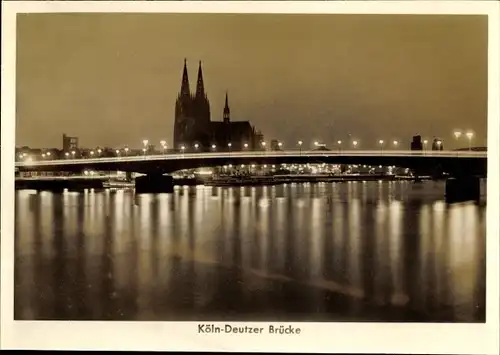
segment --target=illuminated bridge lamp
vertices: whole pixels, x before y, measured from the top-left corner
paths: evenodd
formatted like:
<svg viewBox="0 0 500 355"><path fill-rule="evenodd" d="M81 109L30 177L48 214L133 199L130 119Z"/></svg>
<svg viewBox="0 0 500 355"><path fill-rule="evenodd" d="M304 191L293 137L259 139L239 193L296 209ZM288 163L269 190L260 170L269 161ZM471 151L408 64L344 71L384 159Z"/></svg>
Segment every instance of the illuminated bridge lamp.
<svg viewBox="0 0 500 355"><path fill-rule="evenodd" d="M248 143L244 143L244 148L248 148Z"/></svg>
<svg viewBox="0 0 500 355"><path fill-rule="evenodd" d="M228 147L231 147L232 145L232 143L230 141L228 144Z"/></svg>
<svg viewBox="0 0 500 355"><path fill-rule="evenodd" d="M51 156L51 152L47 152L46 154L47 156Z"/></svg>
<svg viewBox="0 0 500 355"><path fill-rule="evenodd" d="M453 133L455 137L457 140L461 137L462 133L460 131L456 131Z"/></svg>
<svg viewBox="0 0 500 355"><path fill-rule="evenodd" d="M92 149L90 152L91 157L92 156L94 156L94 152Z"/></svg>
<svg viewBox="0 0 500 355"><path fill-rule="evenodd" d="M195 149L198 149L199 148L199 144L197 143L195 143L194 146Z"/></svg>
<svg viewBox="0 0 500 355"><path fill-rule="evenodd" d="M149 142L147 139L144 139L142 142L145 147L147 147L147 146Z"/></svg>
<svg viewBox="0 0 500 355"><path fill-rule="evenodd" d="M103 150L99 149L97 151L99 155L103 152L101 151Z"/></svg>
<svg viewBox="0 0 500 355"><path fill-rule="evenodd" d="M244 168L246 166L243 164L241 164L241 168Z"/></svg>
<svg viewBox="0 0 500 355"><path fill-rule="evenodd" d="M358 141L354 140L352 143L355 148L358 144Z"/></svg>
<svg viewBox="0 0 500 355"><path fill-rule="evenodd" d="M45 158L46 154L44 153L42 153L42 158Z"/></svg>
<svg viewBox="0 0 500 355"><path fill-rule="evenodd" d="M183 144L181 147L181 151L184 152L185 148L185 147Z"/></svg>
<svg viewBox="0 0 500 355"><path fill-rule="evenodd" d="M319 144L318 140L317 142L316 140L314 143L315 146L318 146Z"/></svg>
<svg viewBox="0 0 500 355"><path fill-rule="evenodd" d="M125 147L124 150L126 154L128 154L129 148L127 147Z"/></svg>
<svg viewBox="0 0 500 355"><path fill-rule="evenodd" d="M397 146L398 145L398 141L396 140L393 141L394 146Z"/></svg>
<svg viewBox="0 0 500 355"><path fill-rule="evenodd" d="M281 147L283 146L283 143L282 142L278 142L278 146Z"/></svg>
<svg viewBox="0 0 500 355"><path fill-rule="evenodd" d="M216 145L215 144L211 144L213 145L211 146L214 151L216 149Z"/></svg>
<svg viewBox="0 0 500 355"><path fill-rule="evenodd" d="M73 150L71 153L73 157L75 156L76 152Z"/></svg>
<svg viewBox="0 0 500 355"><path fill-rule="evenodd" d="M115 151L118 156L120 152L117 148Z"/></svg>
<svg viewBox="0 0 500 355"><path fill-rule="evenodd" d="M65 156L68 157L69 157L69 152L65 152Z"/></svg>

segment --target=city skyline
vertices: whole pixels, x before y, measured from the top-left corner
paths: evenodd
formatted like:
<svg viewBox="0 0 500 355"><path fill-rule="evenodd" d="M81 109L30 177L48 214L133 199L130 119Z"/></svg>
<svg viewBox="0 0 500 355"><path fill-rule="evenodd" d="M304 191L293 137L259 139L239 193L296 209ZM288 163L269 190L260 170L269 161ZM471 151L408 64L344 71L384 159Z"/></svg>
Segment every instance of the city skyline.
<svg viewBox="0 0 500 355"><path fill-rule="evenodd" d="M222 121L225 92L229 92L232 117L236 120L250 120L262 131L266 139L277 138L290 146L299 140L310 142L318 140L332 144L338 139L357 139L365 149L376 148L379 138L389 142L396 138L408 146L413 135L419 134L429 139L440 136L450 148L466 147L468 142L462 138L460 143L452 135L456 129L474 131L474 146L486 146L487 119L487 19L481 16L393 15L261 15L247 14L231 15L208 14L20 14L18 24L17 117L16 146L59 147L62 133L78 136L82 147L109 146L140 146L142 140L173 142L174 105L182 73L183 60L187 57L189 76L195 79L198 60L203 61L206 91L212 108L211 120ZM301 34L290 40L289 31L300 26Z"/></svg>

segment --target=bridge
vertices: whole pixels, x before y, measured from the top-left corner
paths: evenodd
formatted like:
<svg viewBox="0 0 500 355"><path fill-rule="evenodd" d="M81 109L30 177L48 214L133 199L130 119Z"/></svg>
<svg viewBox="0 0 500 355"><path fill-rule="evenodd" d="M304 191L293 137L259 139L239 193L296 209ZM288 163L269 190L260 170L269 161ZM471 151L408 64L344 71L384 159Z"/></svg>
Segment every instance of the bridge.
<svg viewBox="0 0 500 355"><path fill-rule="evenodd" d="M167 175L179 170L228 165L271 164L317 164L321 163L332 164L357 164L391 166L396 166L411 169L415 175L432 175L445 173L453 179L450 185L457 186L456 191L471 188L471 184L476 185L475 181L482 177L486 177L487 163L487 152L481 151L403 151L363 150L313 151L292 150L288 151L260 151L196 153L178 153L172 154L70 159L29 161L15 162L16 170L20 172L34 171L47 172L53 171L82 172L86 170L103 171L119 171L140 173L146 175L136 178L136 192L169 192L172 185L172 177Z"/></svg>

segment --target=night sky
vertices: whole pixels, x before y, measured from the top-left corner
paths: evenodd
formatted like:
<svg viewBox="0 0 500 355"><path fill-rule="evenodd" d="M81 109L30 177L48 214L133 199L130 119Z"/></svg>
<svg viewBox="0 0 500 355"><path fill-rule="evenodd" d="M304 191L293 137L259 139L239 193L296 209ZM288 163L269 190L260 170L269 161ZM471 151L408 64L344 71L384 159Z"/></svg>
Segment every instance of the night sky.
<svg viewBox="0 0 500 355"><path fill-rule="evenodd" d="M412 135L420 134L425 138L442 137L446 149L458 147L452 134L455 129L473 130L476 134L472 145L485 146L487 129L487 16L376 15L131 14L24 14L18 16L17 58L17 146L44 147L62 147L62 133L78 136L82 147L140 147L144 138L155 144L163 139L172 144L174 105L180 86L183 62L187 57L192 92L195 88L198 61L202 59L206 88L211 105L212 120L221 120L225 93L228 89L232 120L249 120L264 133L266 140L277 138L290 148L299 139L309 142L319 140L329 144L338 140L359 139L361 149L375 148L379 139L400 140L408 147ZM466 147L467 143L463 137L459 146Z"/></svg>

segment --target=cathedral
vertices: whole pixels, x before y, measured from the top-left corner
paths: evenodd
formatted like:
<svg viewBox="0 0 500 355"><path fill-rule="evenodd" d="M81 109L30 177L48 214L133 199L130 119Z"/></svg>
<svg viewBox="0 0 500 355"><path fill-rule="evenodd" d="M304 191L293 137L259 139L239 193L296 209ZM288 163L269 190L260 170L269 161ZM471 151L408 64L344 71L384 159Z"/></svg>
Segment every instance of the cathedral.
<svg viewBox="0 0 500 355"><path fill-rule="evenodd" d="M174 135L174 149L180 150L182 146L187 151L213 151L214 149L218 151L253 149L259 148L263 138L248 121L231 121L229 104L227 92L226 91L225 104L222 116L222 121L211 121L211 117L210 104L204 86L201 60L199 64L196 88L195 94L191 94L186 61L185 59L182 77L181 88L176 101L175 108Z"/></svg>

